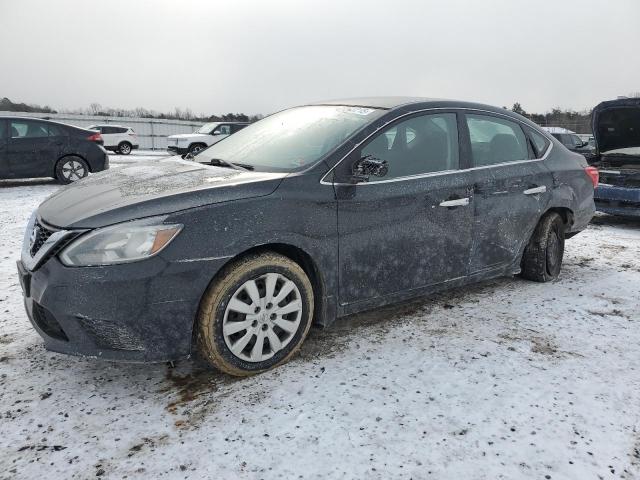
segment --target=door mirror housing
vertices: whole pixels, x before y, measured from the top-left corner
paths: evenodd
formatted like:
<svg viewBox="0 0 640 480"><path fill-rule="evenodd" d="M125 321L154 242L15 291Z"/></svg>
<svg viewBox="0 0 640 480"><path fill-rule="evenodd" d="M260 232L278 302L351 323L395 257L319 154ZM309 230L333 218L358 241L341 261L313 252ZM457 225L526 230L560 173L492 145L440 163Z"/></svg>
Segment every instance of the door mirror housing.
<svg viewBox="0 0 640 480"><path fill-rule="evenodd" d="M355 182L365 182L369 181L370 176L383 177L387 175L388 171L388 164L386 160L381 160L370 155L365 155L353 164L352 171L352 177Z"/></svg>

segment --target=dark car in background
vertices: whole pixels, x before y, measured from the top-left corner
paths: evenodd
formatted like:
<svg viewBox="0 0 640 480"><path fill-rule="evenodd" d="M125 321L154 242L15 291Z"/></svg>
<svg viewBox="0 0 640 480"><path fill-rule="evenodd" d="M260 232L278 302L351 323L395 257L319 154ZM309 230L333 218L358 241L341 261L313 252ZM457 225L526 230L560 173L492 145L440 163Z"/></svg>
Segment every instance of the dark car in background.
<svg viewBox="0 0 640 480"><path fill-rule="evenodd" d="M544 127L542 128L563 144L567 148L572 151L586 155L593 153L595 147L587 141L585 141L577 134L564 128L558 127Z"/></svg>
<svg viewBox="0 0 640 480"><path fill-rule="evenodd" d="M94 131L56 122L31 118L6 116L0 116L0 179L52 177L64 184L70 183L85 177L90 173L99 172L109 168L107 151L101 146L102 140L100 134Z"/></svg>
<svg viewBox="0 0 640 480"><path fill-rule="evenodd" d="M216 368L234 375L249 375L283 364L299 349L313 323L326 326L343 316L489 278L520 273L525 278L541 282L557 279L561 268L565 239L585 229L594 213L593 193L598 171L524 117L503 109L465 102L393 97L332 101L292 108L266 117L199 153L195 162L174 157L102 173L59 191L40 205L28 224L18 269L28 315L49 350L113 360L162 361L187 357L197 351Z"/></svg>
<svg viewBox="0 0 640 480"><path fill-rule="evenodd" d="M600 182L595 192L595 201L597 210L611 214L634 216L640 216L640 99L636 98L607 101L603 102L596 106L592 113L592 128L594 133L596 148L594 156L590 163L598 167L600 174Z"/></svg>

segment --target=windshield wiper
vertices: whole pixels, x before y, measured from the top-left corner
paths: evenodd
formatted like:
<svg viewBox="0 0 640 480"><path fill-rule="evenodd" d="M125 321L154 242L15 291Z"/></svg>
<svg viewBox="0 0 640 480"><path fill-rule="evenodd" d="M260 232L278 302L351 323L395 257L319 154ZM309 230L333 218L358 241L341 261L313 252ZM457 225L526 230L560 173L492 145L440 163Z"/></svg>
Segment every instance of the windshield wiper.
<svg viewBox="0 0 640 480"><path fill-rule="evenodd" d="M217 158L212 158L210 161L210 165L214 166L218 166L232 168L240 170L252 170L255 168L251 165L249 165L229 162L229 161Z"/></svg>

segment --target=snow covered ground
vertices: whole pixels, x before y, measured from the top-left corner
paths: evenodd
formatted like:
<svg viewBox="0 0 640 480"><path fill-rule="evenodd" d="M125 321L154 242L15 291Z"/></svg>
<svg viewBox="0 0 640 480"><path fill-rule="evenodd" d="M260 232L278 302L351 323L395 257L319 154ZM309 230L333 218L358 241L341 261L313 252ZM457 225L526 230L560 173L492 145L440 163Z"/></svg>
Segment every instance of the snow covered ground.
<svg viewBox="0 0 640 480"><path fill-rule="evenodd" d="M47 352L24 314L15 266L29 213L59 186L46 181L0 181L0 464L0 478L248 478L581 479L640 478L640 222L599 215L587 231L568 241L564 271L556 283L538 284L514 278L501 279L339 321L328 330L313 330L300 355L286 366L260 376L238 380L205 369L198 361L184 361L171 368L166 365L124 365L64 356ZM126 157L112 156L113 166L145 155Z"/></svg>

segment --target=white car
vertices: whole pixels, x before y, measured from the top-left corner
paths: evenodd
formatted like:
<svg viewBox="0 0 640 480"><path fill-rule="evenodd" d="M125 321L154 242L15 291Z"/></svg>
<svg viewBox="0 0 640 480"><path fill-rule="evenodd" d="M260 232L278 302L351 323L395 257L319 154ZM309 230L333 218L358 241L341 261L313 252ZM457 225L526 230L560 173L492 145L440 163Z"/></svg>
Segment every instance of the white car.
<svg viewBox="0 0 640 480"><path fill-rule="evenodd" d="M139 149L139 144L137 135L132 128L124 126L108 124L110 125L93 125L87 128L100 132L104 142L104 148L111 151L122 154L127 155L134 149Z"/></svg>
<svg viewBox="0 0 640 480"><path fill-rule="evenodd" d="M204 125L191 134L184 134L172 135L167 137L167 151L172 154L183 155L189 153L195 155L205 148L216 143L230 135L240 130L249 124L245 122L212 122Z"/></svg>

